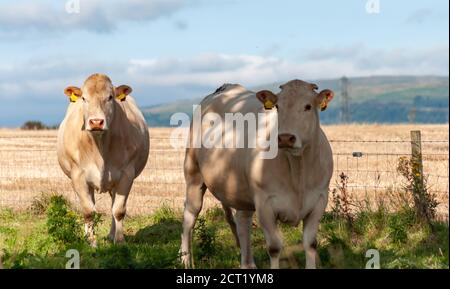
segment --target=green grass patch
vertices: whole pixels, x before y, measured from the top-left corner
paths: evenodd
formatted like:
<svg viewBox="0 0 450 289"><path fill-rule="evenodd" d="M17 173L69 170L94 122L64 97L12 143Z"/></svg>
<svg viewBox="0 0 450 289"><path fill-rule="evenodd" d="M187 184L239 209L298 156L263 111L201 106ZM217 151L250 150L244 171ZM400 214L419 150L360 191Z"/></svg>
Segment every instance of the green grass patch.
<svg viewBox="0 0 450 289"><path fill-rule="evenodd" d="M124 222L126 245L114 245L106 238L110 225L110 217L102 216L97 218L97 230L98 248L91 248L80 233L82 228L81 217L74 213L63 199L50 200L45 215L31 212L16 212L6 209L0 209L0 248L5 268L64 268L68 259L65 255L68 249L77 249L80 253L80 268L182 268L178 259L182 221L182 214L164 205L151 216L127 217ZM380 268L449 268L449 261L448 223L434 222L434 232L426 225L417 220L411 211L403 210L396 213L389 213L384 211L370 212L361 212L355 215L353 224L350 229L348 222L331 214L325 214L319 227L318 242L319 268L364 268L368 260L365 256L367 249L375 249L380 252ZM239 268L240 256L233 236L221 209L217 208L204 212L198 220L194 233L194 260L196 268ZM302 232L301 227L291 227L281 223L280 228L283 234L285 244L280 263L284 268L304 268L305 256L301 246ZM252 231L252 244L256 265L260 268L269 268L269 262L262 230L256 226Z"/></svg>

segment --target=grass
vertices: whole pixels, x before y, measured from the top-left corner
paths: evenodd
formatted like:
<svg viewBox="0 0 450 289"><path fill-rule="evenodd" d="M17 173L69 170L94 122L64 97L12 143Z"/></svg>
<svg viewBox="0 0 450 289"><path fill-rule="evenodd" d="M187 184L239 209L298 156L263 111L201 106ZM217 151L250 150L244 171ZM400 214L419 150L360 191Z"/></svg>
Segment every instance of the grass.
<svg viewBox="0 0 450 289"><path fill-rule="evenodd" d="M92 249L84 239L54 238L54 234L49 232L49 219L55 218L55 208L46 210L48 214L39 214L29 211L16 212L9 209L0 209L0 245L5 268L64 268L68 260L65 256L68 249L77 249L81 255L80 268L181 268L178 258L182 219L181 212L170 209L166 204L152 214L154 215L130 217L125 220L126 245L115 245L106 239L109 230L110 218L104 215L100 216L97 225L98 247ZM393 214L380 209L372 212L360 212L355 215L351 228L347 220L328 213L323 217L318 236L318 253L320 257L319 268L364 268L367 261L365 254L368 249L377 249L380 253L380 268L449 268L448 223L434 222L434 233L427 226L416 219L414 213L406 209ZM238 268L240 258L238 249L221 209L213 208L203 213L197 223L194 233L194 260L197 268ZM305 263L305 255L301 247L301 227L291 227L280 223L285 245L280 263L282 268L303 268ZM261 229L256 226L252 232L252 245L256 263L259 268L269 268L269 259L265 249L265 241ZM74 213L70 207L66 207L67 211L59 215L66 221L71 218L77 222L81 221L80 216Z"/></svg>

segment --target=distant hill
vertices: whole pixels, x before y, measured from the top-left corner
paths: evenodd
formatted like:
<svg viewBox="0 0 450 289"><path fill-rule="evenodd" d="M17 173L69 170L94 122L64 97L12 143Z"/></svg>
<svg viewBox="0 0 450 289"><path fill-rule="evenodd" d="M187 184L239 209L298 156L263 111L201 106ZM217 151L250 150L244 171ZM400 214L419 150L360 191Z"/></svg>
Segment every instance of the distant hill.
<svg viewBox="0 0 450 289"><path fill-rule="evenodd" d="M349 78L349 84L351 122L378 123L405 123L409 122L426 123L448 123L449 107L449 78L437 76L373 76L371 77L363 77ZM150 126L169 126L170 116L176 112L184 112L192 115L192 105L199 103L204 96L197 97L199 98L179 100L170 103L143 108L144 114ZM340 119L340 106L341 96L339 79L326 79L322 80L307 80L318 85L320 89L329 88L336 92L335 98L329 108L321 114L321 122L326 123L338 123ZM274 83L250 88L255 91L263 89L269 89L275 92L279 92L279 86L283 83Z"/></svg>

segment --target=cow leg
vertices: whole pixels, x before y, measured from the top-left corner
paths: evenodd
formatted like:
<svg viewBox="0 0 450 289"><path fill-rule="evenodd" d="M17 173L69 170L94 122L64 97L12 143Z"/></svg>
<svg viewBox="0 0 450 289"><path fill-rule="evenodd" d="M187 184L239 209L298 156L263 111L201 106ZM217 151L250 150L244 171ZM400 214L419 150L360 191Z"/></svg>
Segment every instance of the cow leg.
<svg viewBox="0 0 450 289"><path fill-rule="evenodd" d="M237 246L240 247L239 237L238 237L236 225L231 208L222 204L223 209L225 213L225 218L230 227L236 242Z"/></svg>
<svg viewBox="0 0 450 289"><path fill-rule="evenodd" d="M116 196L114 196L114 200L112 208L112 214L114 221L114 244L120 244L125 242L123 231L123 220L126 214L126 205L127 201L134 179L128 174L122 177L118 185L116 190L112 193Z"/></svg>
<svg viewBox="0 0 450 289"><path fill-rule="evenodd" d="M116 229L115 228L115 220L113 212L113 207L115 199L115 193L111 191L109 193L112 201L111 204L111 217L112 219L111 224L110 231L108 235L108 239L112 241L114 241L115 233Z"/></svg>
<svg viewBox="0 0 450 289"><path fill-rule="evenodd" d="M306 216L303 221L303 246L305 251L306 259L306 269L316 269L316 252L317 242L316 238L318 230L320 220L324 212L327 205L327 198L321 195L313 211Z"/></svg>
<svg viewBox="0 0 450 289"><path fill-rule="evenodd" d="M202 208L203 202L203 197L206 190L206 186L204 184L200 175L198 174L187 182L186 194L186 198L184 211L183 218L183 229L181 239L181 247L180 252L181 256L181 260L185 267L186 268L190 268L194 266L193 262L192 253L192 235L193 229L195 225L196 220Z"/></svg>
<svg viewBox="0 0 450 289"><path fill-rule="evenodd" d="M279 269L279 260L282 248L282 240L281 235L277 226L277 220L270 203L266 201L261 205L256 207L257 216L260 224L263 230L266 241L268 253L270 257L270 263L271 269Z"/></svg>
<svg viewBox="0 0 450 289"><path fill-rule="evenodd" d="M94 230L94 215L96 211L95 204L94 189L89 186L83 178L81 173L76 173L74 172L71 177L74 189L78 196L80 203L82 213L84 218L85 226L85 234L89 242L92 247L96 247L97 243Z"/></svg>
<svg viewBox="0 0 450 289"><path fill-rule="evenodd" d="M245 211L237 210L235 215L236 225L236 229L240 246L241 256L241 269L256 269L256 265L255 265L252 253L251 246L251 240L250 235L252 223L252 217L254 213L253 211Z"/></svg>

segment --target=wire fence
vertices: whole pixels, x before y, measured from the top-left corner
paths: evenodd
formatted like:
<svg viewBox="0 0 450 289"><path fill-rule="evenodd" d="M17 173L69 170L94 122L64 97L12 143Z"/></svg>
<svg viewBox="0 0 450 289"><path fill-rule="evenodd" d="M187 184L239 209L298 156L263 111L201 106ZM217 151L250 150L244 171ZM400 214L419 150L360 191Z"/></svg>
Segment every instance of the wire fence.
<svg viewBox="0 0 450 289"><path fill-rule="evenodd" d="M0 207L10 207L18 209L28 209L35 198L44 193L54 192L65 195L76 207L78 202L69 180L62 172L58 164L56 154L56 133L50 133L43 135L0 135ZM348 178L347 188L351 196L367 202L376 202L384 198L390 193L404 190L406 180L396 169L400 157L411 157L411 141L403 140L358 140L332 139L331 143L334 161L334 173L330 186L331 191L339 186L340 174L344 173ZM183 173L184 149L176 149L171 146L171 138L163 134L162 136L151 136L151 147L148 162L143 172L135 181L128 201L127 210L130 215L146 214L152 212L164 203L176 209L184 207L185 185ZM435 193L440 203L438 210L440 214L448 216L449 172L449 140L422 140L424 175L431 192ZM111 205L109 194L96 194L96 206L99 211L108 212ZM206 193L204 207L210 207L218 204L211 194Z"/></svg>

